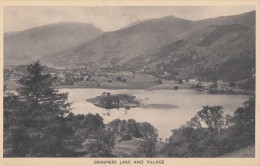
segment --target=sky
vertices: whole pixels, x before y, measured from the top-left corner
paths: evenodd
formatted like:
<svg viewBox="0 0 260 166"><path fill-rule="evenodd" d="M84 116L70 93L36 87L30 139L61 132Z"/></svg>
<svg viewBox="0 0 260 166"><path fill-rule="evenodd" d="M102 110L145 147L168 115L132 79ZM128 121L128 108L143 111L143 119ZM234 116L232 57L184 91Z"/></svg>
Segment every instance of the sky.
<svg viewBox="0 0 260 166"><path fill-rule="evenodd" d="M47 7L49 6L41 7L32 6L16 7L4 7L4 32L20 31L39 26L49 24L61 22L73 22L90 23L104 31L113 31L117 30L134 22L147 19L158 18L166 16L173 15L173 16L190 20L199 20L221 16L234 15L243 13L255 10L255 6L234 6L230 7L222 6L185 6L179 7L175 6L167 7L126 7L83 7L79 6L71 7Z"/></svg>

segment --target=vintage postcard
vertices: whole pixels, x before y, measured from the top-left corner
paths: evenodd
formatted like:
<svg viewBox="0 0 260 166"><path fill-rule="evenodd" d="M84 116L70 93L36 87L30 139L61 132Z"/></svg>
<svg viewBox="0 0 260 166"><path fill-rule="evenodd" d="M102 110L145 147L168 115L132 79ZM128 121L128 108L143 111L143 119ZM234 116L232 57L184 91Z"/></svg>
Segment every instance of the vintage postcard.
<svg viewBox="0 0 260 166"><path fill-rule="evenodd" d="M1 1L2 43L2 99L1 166L42 165L96 165L165 165L249 165L255 166L260 164L259 151L259 102L257 102L259 91L259 64L259 0L237 1L117 1L64 1L46 2L34 1Z"/></svg>

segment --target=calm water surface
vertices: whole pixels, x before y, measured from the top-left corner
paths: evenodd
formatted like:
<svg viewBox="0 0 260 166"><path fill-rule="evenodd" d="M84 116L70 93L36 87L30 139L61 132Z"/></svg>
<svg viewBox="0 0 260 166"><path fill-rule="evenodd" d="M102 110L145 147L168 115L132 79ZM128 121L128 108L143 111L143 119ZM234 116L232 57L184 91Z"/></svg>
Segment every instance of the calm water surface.
<svg viewBox="0 0 260 166"><path fill-rule="evenodd" d="M73 102L72 107L72 112L78 114L85 114L90 113L95 114L97 113L104 118L104 124L118 118L122 120L123 119L134 119L138 122L147 122L151 123L154 127L158 129L159 137L168 138L171 134L171 130L179 127L187 121L191 119L196 113L201 110L202 106L208 105L212 106L216 105L220 105L224 107L224 111L229 114L233 114L233 113L237 107L242 106L243 102L247 100L249 96L243 95L216 95L208 94L204 92L199 92L191 90L154 90L150 91L146 90L116 90L94 89L61 89L60 92L69 92L68 100ZM124 108L118 109L112 109L110 116L106 116L107 110L105 109L94 106L92 103L87 102L86 100L93 97L100 96L104 92L109 92L112 94L127 94L136 96L136 99L141 102L141 107L136 108L132 108L126 112Z"/></svg>

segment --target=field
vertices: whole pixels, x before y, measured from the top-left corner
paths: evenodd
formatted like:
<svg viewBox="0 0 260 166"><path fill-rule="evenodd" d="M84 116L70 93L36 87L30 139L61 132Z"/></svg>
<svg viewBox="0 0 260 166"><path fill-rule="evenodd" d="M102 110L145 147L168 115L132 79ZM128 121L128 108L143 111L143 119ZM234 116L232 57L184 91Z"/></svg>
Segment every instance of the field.
<svg viewBox="0 0 260 166"><path fill-rule="evenodd" d="M96 81L83 81L75 82L73 86L74 87L88 87L93 88L97 87L97 81L100 81L100 85L99 88L110 89L143 89L156 85L155 82L155 81L159 79L153 76L142 74L137 74L133 76L131 73L125 72L118 72L116 73L112 73L108 75L111 75L107 77L101 76L102 77L95 76L92 78Z"/></svg>
<svg viewBox="0 0 260 166"><path fill-rule="evenodd" d="M221 157L228 158L251 158L255 157L255 145L251 145L253 146L249 146L245 148L240 149L236 151L223 156Z"/></svg>
<svg viewBox="0 0 260 166"><path fill-rule="evenodd" d="M121 155L130 156L134 151L135 153L140 146L144 140L139 138L134 138L128 141L122 141L120 142L116 141L116 144L114 149L113 150L113 154L115 154L117 156L123 156ZM159 153L162 149L166 143L164 142L157 142L156 147L156 151L158 152L159 156L156 157L168 157L164 155Z"/></svg>

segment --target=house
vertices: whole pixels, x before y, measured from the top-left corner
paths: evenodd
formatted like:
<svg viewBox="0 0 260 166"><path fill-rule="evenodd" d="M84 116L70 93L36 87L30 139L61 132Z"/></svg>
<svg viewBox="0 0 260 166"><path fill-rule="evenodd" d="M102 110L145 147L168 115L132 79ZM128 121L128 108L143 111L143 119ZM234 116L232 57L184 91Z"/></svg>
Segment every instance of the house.
<svg viewBox="0 0 260 166"><path fill-rule="evenodd" d="M200 83L202 84L201 85L206 89L212 88L211 87L215 84L212 82L208 82L204 81Z"/></svg>
<svg viewBox="0 0 260 166"><path fill-rule="evenodd" d="M229 82L225 82L221 80L218 80L217 83L217 87L223 89L227 87L229 87Z"/></svg>
<svg viewBox="0 0 260 166"><path fill-rule="evenodd" d="M198 80L194 79L189 79L188 82L188 84L192 85L196 85L200 82Z"/></svg>

